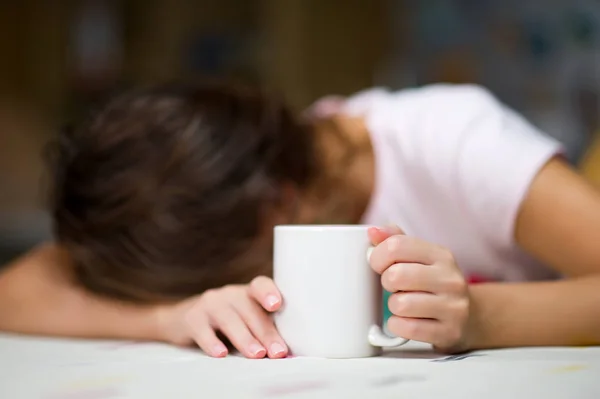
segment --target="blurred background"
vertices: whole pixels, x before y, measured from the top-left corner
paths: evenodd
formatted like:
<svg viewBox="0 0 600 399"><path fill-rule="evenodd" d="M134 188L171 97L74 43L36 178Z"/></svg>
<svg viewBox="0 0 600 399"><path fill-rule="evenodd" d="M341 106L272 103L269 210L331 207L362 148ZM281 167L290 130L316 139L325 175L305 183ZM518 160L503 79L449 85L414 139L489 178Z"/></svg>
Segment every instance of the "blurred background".
<svg viewBox="0 0 600 399"><path fill-rule="evenodd" d="M439 82L484 84L502 100L565 144L570 161L593 181L600 181L600 145L596 145L600 105L600 2L596 0L176 0L21 0L0 2L0 264L50 236L49 221L44 209L44 166L40 152L59 127L114 90L176 78L203 76L234 77L281 90L295 108L302 109L324 94L349 94L375 85L399 89Z"/></svg>

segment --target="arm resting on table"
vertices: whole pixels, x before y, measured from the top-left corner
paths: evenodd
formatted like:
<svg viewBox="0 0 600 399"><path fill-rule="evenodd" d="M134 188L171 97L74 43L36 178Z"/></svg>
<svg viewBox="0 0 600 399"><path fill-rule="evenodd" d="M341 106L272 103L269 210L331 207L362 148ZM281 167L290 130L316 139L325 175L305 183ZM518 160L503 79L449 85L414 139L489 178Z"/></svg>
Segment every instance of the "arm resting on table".
<svg viewBox="0 0 600 399"><path fill-rule="evenodd" d="M596 188L557 158L549 162L541 171L534 181L520 209L515 229L515 239L524 250L562 274L565 278L559 281L514 284L510 283L494 283L471 287L473 314L480 331L474 339L471 346L475 348L540 345L600 345L600 195Z"/></svg>
<svg viewBox="0 0 600 399"><path fill-rule="evenodd" d="M528 346L569 346L600 345L600 275L550 282L511 284L501 283L479 284L471 287L472 302L476 309L475 314L478 319L479 332L471 343L471 349Z"/></svg>
<svg viewBox="0 0 600 399"><path fill-rule="evenodd" d="M73 281L69 272L69 258L65 252L52 245L47 245L36 249L4 268L0 274L0 331L29 334L89 338L104 338L150 340L160 340L156 309L152 307L138 306L96 297L76 285Z"/></svg>

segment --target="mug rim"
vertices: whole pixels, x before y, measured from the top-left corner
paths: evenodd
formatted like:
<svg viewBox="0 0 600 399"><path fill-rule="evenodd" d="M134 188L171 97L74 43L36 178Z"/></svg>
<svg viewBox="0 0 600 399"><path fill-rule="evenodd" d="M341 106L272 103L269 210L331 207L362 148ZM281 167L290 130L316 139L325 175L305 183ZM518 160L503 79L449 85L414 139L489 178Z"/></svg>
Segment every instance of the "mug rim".
<svg viewBox="0 0 600 399"><path fill-rule="evenodd" d="M296 230L309 231L342 230L363 230L374 226L363 224L330 224L320 225L300 224L296 225L290 224L284 224L280 225L276 225L273 230Z"/></svg>

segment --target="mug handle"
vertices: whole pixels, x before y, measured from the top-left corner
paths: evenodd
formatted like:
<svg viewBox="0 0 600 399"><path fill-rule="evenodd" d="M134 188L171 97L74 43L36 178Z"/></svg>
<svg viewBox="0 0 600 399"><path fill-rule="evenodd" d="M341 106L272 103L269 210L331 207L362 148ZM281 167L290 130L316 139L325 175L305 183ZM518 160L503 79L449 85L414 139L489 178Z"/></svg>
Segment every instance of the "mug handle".
<svg viewBox="0 0 600 399"><path fill-rule="evenodd" d="M369 330L368 335L368 341L372 346L392 348L390 347L397 347L405 344L410 340L400 337L391 337L383 332L382 328L378 325L372 325ZM370 257L372 252L374 248L370 247L367 251L366 258L367 256L367 262L370 262Z"/></svg>

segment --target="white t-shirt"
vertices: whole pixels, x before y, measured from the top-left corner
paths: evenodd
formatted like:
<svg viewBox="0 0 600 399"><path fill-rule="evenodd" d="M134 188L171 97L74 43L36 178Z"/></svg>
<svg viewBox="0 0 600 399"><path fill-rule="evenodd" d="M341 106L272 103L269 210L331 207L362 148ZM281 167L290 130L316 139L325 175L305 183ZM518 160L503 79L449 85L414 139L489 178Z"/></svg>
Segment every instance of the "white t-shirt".
<svg viewBox="0 0 600 399"><path fill-rule="evenodd" d="M341 103L342 113L363 116L372 137L376 159L376 183L371 202L362 222L369 225L397 224L408 234L445 246L451 250L464 274L470 279L488 281L521 281L554 278L556 273L536 262L519 249L514 240L514 227L518 209L535 175L550 158L561 152L561 144L538 130L519 115L499 102L487 91L479 86L438 84L415 89L392 92L381 89L373 89L358 93Z"/></svg>

